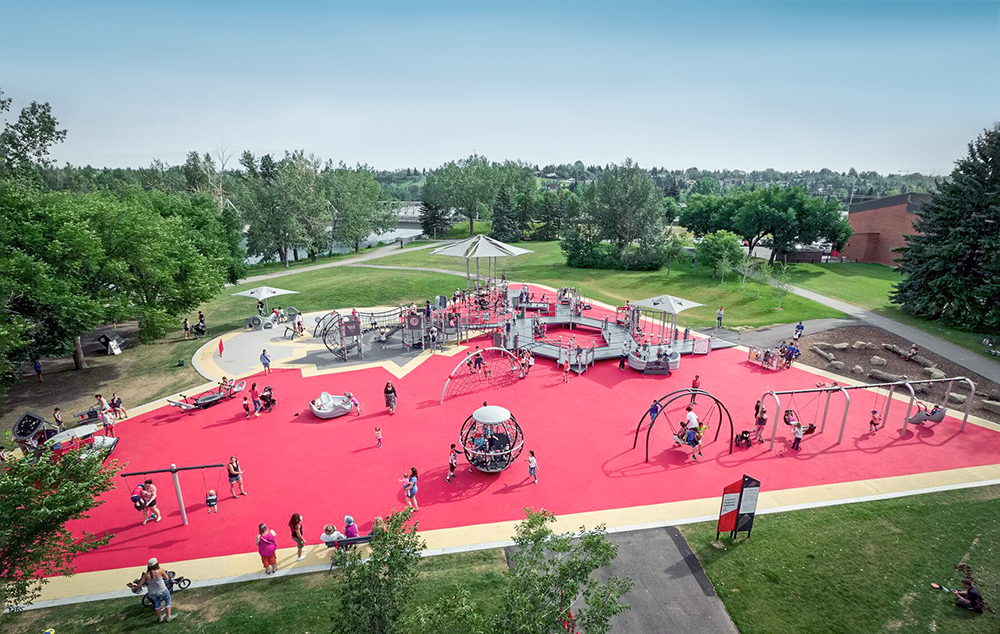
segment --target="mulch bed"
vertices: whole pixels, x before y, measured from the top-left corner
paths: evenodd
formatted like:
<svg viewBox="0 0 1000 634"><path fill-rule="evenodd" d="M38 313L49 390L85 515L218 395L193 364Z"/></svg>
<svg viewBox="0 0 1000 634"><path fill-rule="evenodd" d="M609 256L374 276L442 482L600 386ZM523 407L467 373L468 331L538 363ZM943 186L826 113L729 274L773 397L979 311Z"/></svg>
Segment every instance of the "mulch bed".
<svg viewBox="0 0 1000 634"><path fill-rule="evenodd" d="M840 328L802 337L800 341L802 353L799 362L862 382L873 383L881 382L867 376L872 367L871 358L876 355L886 360L888 364L875 368L891 374L901 375L913 380L930 379L919 364L905 360L891 351L882 348L882 344L892 344L907 352L912 342L879 328L863 326ZM1000 393L1000 384L989 380L927 350L921 350L920 354L934 362L949 377L967 377L976 384L976 394L970 414L995 422L1000 422L1000 415L981 407L983 400L991 392ZM858 341L871 342L878 345L878 350L863 349L827 350L846 365L842 371L829 368L829 362L809 349L818 342L853 344ZM943 404L947 382L939 385L931 384L929 393L916 395L922 402ZM968 390L964 383L956 382L953 387L953 393L968 396ZM954 410L964 411L964 406L949 402L948 407ZM863 374L855 374L850 369L859 364L864 370Z"/></svg>

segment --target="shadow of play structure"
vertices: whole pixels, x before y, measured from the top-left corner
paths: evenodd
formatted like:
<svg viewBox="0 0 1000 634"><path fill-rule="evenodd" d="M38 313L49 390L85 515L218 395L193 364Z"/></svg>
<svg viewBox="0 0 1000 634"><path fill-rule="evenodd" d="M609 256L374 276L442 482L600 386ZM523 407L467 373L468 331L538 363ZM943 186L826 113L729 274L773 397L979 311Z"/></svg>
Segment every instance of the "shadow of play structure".
<svg viewBox="0 0 1000 634"><path fill-rule="evenodd" d="M963 380L969 387L970 393L966 399L966 405L960 431L964 431L976 391L974 382L964 376L938 379L906 380L874 384L850 385L835 385L797 390L774 390L766 392L760 397L761 406L769 395L773 400L776 408L772 424L772 432L768 449L773 450L780 418L781 408L780 396L789 395L789 404L788 411L794 411L797 417L802 408L794 408L796 395L815 394L803 407L809 407L813 400L817 400L817 411L813 418L818 417L819 397L826 393L826 399L819 425L819 433L824 432L832 395L839 392L844 396L843 415L837 443L842 442L850 407L850 398L849 391L860 389L874 389L876 393L876 408L882 387L886 389L884 410L881 414L882 426L888 424L890 408L896 388L904 387L908 390L910 398L900 435L905 436L909 424L920 425L929 422L938 423L944 420L946 409L954 382ZM929 412L922 409L913 414L916 394L912 386L947 383L943 405L936 410Z"/></svg>

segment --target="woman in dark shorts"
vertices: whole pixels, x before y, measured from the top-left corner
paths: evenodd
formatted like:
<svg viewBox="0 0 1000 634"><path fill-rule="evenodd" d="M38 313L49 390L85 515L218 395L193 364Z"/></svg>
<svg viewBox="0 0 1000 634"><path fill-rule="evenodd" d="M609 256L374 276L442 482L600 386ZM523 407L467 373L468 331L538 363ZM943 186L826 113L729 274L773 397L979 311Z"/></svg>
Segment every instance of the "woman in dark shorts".
<svg viewBox="0 0 1000 634"><path fill-rule="evenodd" d="M297 544L297 561L302 561L305 557L303 550L305 543L303 533L302 516L298 513L294 513L291 517L289 523L290 532L292 540Z"/></svg>
<svg viewBox="0 0 1000 634"><path fill-rule="evenodd" d="M236 456L231 456L231 457L227 467L228 478L232 494L234 498L238 497L235 490L238 484L240 495L246 495L244 488L242 477L243 472Z"/></svg>

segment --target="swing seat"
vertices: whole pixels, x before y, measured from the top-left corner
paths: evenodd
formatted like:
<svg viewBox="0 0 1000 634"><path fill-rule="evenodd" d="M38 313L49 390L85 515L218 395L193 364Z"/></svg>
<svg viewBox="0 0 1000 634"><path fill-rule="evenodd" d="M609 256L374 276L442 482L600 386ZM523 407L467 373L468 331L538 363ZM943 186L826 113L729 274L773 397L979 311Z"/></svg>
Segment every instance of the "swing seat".
<svg viewBox="0 0 1000 634"><path fill-rule="evenodd" d="M929 418L927 412L920 411L915 414L911 416L907 419L908 424L921 425L925 423Z"/></svg>
<svg viewBox="0 0 1000 634"><path fill-rule="evenodd" d="M804 430L804 435L810 435L814 433L816 429L816 425L813 424L809 424Z"/></svg>
<svg viewBox="0 0 1000 634"><path fill-rule="evenodd" d="M944 419L946 412L945 408L940 408L936 411L926 417L927 422L939 423Z"/></svg>

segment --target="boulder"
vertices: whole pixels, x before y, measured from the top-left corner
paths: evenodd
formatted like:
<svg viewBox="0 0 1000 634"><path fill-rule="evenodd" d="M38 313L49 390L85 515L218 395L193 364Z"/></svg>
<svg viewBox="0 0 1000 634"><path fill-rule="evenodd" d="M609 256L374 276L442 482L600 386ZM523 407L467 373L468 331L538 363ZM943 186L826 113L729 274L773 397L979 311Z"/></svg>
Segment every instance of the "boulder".
<svg viewBox="0 0 1000 634"><path fill-rule="evenodd" d="M887 366L887 361L883 358L876 355L871 357L870 362L873 366Z"/></svg>
<svg viewBox="0 0 1000 634"><path fill-rule="evenodd" d="M831 344L827 342L817 342L813 344L813 348L817 348L823 350L827 350L831 348L832 348L832 344Z"/></svg>
<svg viewBox="0 0 1000 634"><path fill-rule="evenodd" d="M845 350L849 348L850 348L851 344L844 342L840 343L836 343L835 345L834 343L832 347L837 350Z"/></svg>
<svg viewBox="0 0 1000 634"><path fill-rule="evenodd" d="M927 384L918 384L912 386L915 393L920 394L928 394L931 390L931 386Z"/></svg>
<svg viewBox="0 0 1000 634"><path fill-rule="evenodd" d="M949 402L962 405L966 403L967 397L964 395L954 393L950 393L948 397Z"/></svg>
<svg viewBox="0 0 1000 634"><path fill-rule="evenodd" d="M867 347L867 343L862 341L856 341L851 347L855 350L859 350L864 349Z"/></svg>
<svg viewBox="0 0 1000 634"><path fill-rule="evenodd" d="M878 350L879 348L878 344L877 344L873 342L869 342L868 344L867 342L866 348L869 350Z"/></svg>
<svg viewBox="0 0 1000 634"><path fill-rule="evenodd" d="M863 374L864 372L864 368L860 365L856 365L852 367L852 372L856 374Z"/></svg>
<svg viewBox="0 0 1000 634"><path fill-rule="evenodd" d="M953 389L967 392L970 390L970 386L966 382L962 381L957 381L953 383Z"/></svg>
<svg viewBox="0 0 1000 634"><path fill-rule="evenodd" d="M987 410L1000 415L1000 401L988 400L984 400L982 403L982 407Z"/></svg>
<svg viewBox="0 0 1000 634"><path fill-rule="evenodd" d="M933 367L923 367L923 373L932 379L942 379L946 377L946 373L943 371Z"/></svg>
<svg viewBox="0 0 1000 634"><path fill-rule="evenodd" d="M818 355L828 361L832 361L836 358L834 355L816 346L811 346L810 350Z"/></svg>
<svg viewBox="0 0 1000 634"><path fill-rule="evenodd" d="M901 375L895 375L879 370L873 369L868 372L869 377L881 382L896 382L905 381L908 377Z"/></svg>
<svg viewBox="0 0 1000 634"><path fill-rule="evenodd" d="M990 390L986 398L992 401L1000 401L1000 390L992 389L994 390Z"/></svg>
<svg viewBox="0 0 1000 634"><path fill-rule="evenodd" d="M839 370L837 371L843 370L845 366L844 362L840 361L831 361L828 365L828 369L835 370Z"/></svg>

